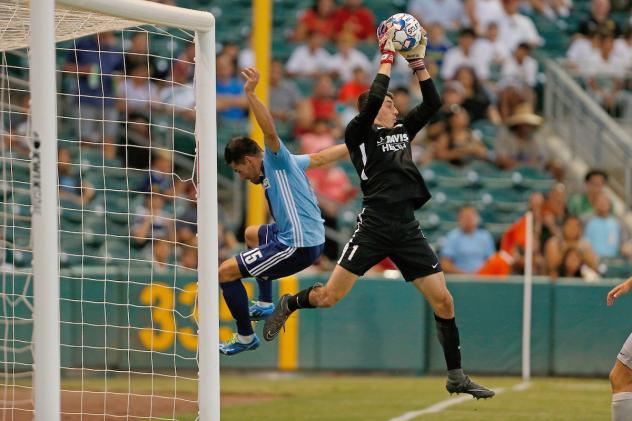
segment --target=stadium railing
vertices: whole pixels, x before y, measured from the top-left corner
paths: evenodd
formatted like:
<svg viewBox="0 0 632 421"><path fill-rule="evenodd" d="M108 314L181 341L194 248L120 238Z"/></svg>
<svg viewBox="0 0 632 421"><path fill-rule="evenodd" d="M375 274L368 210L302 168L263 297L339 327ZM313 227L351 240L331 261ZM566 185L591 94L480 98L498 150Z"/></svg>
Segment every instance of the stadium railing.
<svg viewBox="0 0 632 421"><path fill-rule="evenodd" d="M607 113L564 69L557 61L549 59L545 61L546 73L545 100L545 116L550 125L567 145L574 159L581 159L590 167L597 167L606 169L610 176L609 183L616 193L623 198L629 210L632 206L632 167L629 163L632 159L632 140L629 136Z"/></svg>

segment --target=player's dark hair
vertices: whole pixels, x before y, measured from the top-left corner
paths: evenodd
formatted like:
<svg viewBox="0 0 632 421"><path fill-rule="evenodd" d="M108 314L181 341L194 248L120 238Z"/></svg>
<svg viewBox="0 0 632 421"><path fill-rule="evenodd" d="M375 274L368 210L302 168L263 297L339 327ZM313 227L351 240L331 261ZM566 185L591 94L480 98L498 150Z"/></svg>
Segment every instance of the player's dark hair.
<svg viewBox="0 0 632 421"><path fill-rule="evenodd" d="M608 179L608 176L606 172L600 169L595 168L588 171L585 176L584 181L587 182L594 176L602 176L607 183Z"/></svg>
<svg viewBox="0 0 632 421"><path fill-rule="evenodd" d="M262 151L258 144L251 138L243 136L239 136L231 139L226 146L224 153L225 162L229 165L233 163L240 164L246 156L259 156Z"/></svg>
<svg viewBox="0 0 632 421"><path fill-rule="evenodd" d="M466 36L473 37L471 38L476 38L476 33L473 28L466 27L462 29L461 29L458 35L459 38Z"/></svg>
<svg viewBox="0 0 632 421"><path fill-rule="evenodd" d="M361 112L366 106L368 102L369 95L369 91L366 91L359 95L357 102L357 110ZM391 91L387 91L386 96L387 96L392 99L393 99L393 94Z"/></svg>

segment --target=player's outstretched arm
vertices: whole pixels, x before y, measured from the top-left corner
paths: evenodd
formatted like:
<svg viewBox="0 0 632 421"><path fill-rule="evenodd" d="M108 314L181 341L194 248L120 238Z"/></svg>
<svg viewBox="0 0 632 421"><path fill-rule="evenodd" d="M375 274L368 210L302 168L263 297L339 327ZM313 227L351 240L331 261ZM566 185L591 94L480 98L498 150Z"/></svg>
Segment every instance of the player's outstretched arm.
<svg viewBox="0 0 632 421"><path fill-rule="evenodd" d="M423 30L422 40L416 47L409 51L400 53L408 62L410 67L415 74L419 82L423 99L422 103L409 112L403 122L405 127L409 134L413 136L426 125L431 118L441 108L441 99L437 90L425 66L424 60L427 43L427 39L425 30Z"/></svg>
<svg viewBox="0 0 632 421"><path fill-rule="evenodd" d="M349 154L348 149L346 145L337 145L309 155L310 161L308 168L315 168L323 166L331 163L341 159L348 158Z"/></svg>
<svg viewBox="0 0 632 421"><path fill-rule="evenodd" d="M628 293L632 288L632 277L627 279L627 280L616 286L608 293L607 298L607 305L610 306L614 304L615 299L619 297Z"/></svg>
<svg viewBox="0 0 632 421"><path fill-rule="evenodd" d="M246 81L244 89L248 102L249 106L253 113L258 124L261 128L263 133L265 146L273 152L277 152L280 148L280 142L276 130L273 119L269 111L256 95L255 89L259 81L260 75L257 69L253 67L248 67L243 69L241 73Z"/></svg>

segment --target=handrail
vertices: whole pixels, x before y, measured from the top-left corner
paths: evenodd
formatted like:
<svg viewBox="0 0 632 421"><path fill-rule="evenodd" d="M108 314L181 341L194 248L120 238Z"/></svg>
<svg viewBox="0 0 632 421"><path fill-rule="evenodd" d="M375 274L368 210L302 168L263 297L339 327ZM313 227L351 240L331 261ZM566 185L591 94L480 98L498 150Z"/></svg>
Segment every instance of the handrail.
<svg viewBox="0 0 632 421"><path fill-rule="evenodd" d="M632 139L580 85L553 59L547 59L545 63L546 71L545 100L545 116L551 126L568 146L573 158L578 158L586 162L587 166L602 168L608 172L610 185L616 193L623 197L629 210L632 206Z"/></svg>

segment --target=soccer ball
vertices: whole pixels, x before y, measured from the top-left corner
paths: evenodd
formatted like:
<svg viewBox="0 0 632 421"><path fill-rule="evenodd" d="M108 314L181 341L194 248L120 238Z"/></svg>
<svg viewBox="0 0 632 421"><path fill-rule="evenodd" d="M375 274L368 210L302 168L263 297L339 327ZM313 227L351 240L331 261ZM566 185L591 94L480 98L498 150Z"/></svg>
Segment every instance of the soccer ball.
<svg viewBox="0 0 632 421"><path fill-rule="evenodd" d="M422 38L422 27L416 18L409 14L403 13L398 13L383 21L378 28L377 32L378 38L379 38L392 27L396 27L392 39L395 50L400 51L408 51L418 45Z"/></svg>

